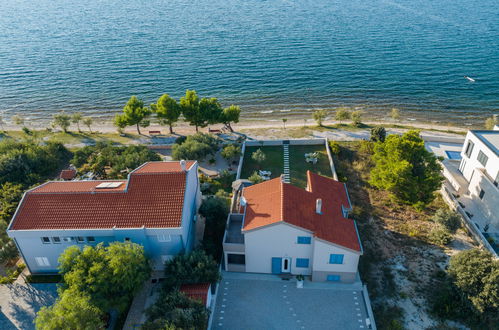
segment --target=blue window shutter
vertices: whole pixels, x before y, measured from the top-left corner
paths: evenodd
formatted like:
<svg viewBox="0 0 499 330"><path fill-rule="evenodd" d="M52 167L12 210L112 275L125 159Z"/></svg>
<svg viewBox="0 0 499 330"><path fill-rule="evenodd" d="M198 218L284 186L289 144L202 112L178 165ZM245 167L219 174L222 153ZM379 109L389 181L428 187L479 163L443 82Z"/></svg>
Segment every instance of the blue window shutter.
<svg viewBox="0 0 499 330"><path fill-rule="evenodd" d="M296 261L296 267L303 268L308 268L309 266L309 259L305 258L297 258Z"/></svg>
<svg viewBox="0 0 499 330"><path fill-rule="evenodd" d="M330 254L330 258L329 263L332 264L343 264L343 260L344 256L343 254Z"/></svg>
<svg viewBox="0 0 499 330"><path fill-rule="evenodd" d="M275 274L279 274L281 273L282 259L283 258L279 258L273 257L272 260L272 273Z"/></svg>
<svg viewBox="0 0 499 330"><path fill-rule="evenodd" d="M327 281L336 281L334 282L340 281L340 276L338 275L328 275L327 277Z"/></svg>
<svg viewBox="0 0 499 330"><path fill-rule="evenodd" d="M300 244L311 244L311 237L303 236L298 236L297 239L297 243Z"/></svg>

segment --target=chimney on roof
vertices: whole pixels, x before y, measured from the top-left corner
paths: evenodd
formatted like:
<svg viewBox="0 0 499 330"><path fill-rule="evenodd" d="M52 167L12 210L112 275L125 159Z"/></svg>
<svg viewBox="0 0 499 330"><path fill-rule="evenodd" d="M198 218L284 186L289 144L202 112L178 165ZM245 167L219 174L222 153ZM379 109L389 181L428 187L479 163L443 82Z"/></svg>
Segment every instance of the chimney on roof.
<svg viewBox="0 0 499 330"><path fill-rule="evenodd" d="M316 213L318 214L322 214L322 199L318 198L317 200L316 198Z"/></svg>
<svg viewBox="0 0 499 330"><path fill-rule="evenodd" d="M285 183L285 179L284 174L281 174L280 177L281 182Z"/></svg>
<svg viewBox="0 0 499 330"><path fill-rule="evenodd" d="M180 160L180 164L181 168L182 171L186 172L186 161L184 160Z"/></svg>

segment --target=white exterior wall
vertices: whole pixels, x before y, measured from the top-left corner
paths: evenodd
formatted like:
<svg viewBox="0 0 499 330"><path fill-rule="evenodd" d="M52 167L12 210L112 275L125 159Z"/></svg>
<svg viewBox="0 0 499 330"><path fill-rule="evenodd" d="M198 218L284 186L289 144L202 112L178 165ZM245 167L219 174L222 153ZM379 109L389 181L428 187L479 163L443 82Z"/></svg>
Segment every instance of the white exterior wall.
<svg viewBox="0 0 499 330"><path fill-rule="evenodd" d="M246 272L261 273L272 273L272 258L275 257L281 258L286 257L291 257L291 274L297 274L310 275L311 273L314 240L311 232L297 228L285 223L279 223L244 233L245 243ZM296 258L309 258L309 268L296 268ZM297 236L306 236L311 237L311 244L297 244Z"/></svg>
<svg viewBox="0 0 499 330"><path fill-rule="evenodd" d="M356 273L359 259L360 253L356 253L350 250L321 241L317 239L314 245L313 264L313 268L314 272L346 273ZM343 264L330 264L330 254L344 254Z"/></svg>
<svg viewBox="0 0 499 330"><path fill-rule="evenodd" d="M476 136L472 133L468 131L463 147L461 154L462 158L461 162L460 169L463 175L468 182L470 182L473 173L475 169L482 169L484 168L487 173L493 180L496 176L499 170L499 157L486 145ZM482 165L477 159L480 150L488 157L488 160L485 169ZM474 143L474 147L472 153L469 158L465 154L466 148L468 144L468 141L472 141Z"/></svg>
<svg viewBox="0 0 499 330"><path fill-rule="evenodd" d="M499 224L499 188L492 184L499 170L499 157L481 140L471 132L468 132L461 154L462 158L460 169L464 177L469 183L468 189L470 195L485 215L489 217L496 225ZM488 157L485 168L477 159L480 150ZM469 159L465 154L468 141L472 141L475 145ZM484 191L483 199L479 199L480 190Z"/></svg>
<svg viewBox="0 0 499 330"><path fill-rule="evenodd" d="M192 249L194 241L194 228L195 226L192 220L197 213L197 211L200 205L201 198L198 177L197 173L198 171L198 166L197 162L193 164L186 174L186 184L182 217L182 227L184 242L183 242L185 250L188 252Z"/></svg>

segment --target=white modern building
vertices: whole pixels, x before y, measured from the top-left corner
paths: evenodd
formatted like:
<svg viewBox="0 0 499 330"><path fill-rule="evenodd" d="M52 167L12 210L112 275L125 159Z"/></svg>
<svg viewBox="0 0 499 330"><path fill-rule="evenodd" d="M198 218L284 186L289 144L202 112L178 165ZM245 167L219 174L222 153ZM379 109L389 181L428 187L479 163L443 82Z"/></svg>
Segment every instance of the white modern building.
<svg viewBox="0 0 499 330"><path fill-rule="evenodd" d="M499 226L499 130L473 130L468 132L463 147L461 154L462 158L459 166L459 170L467 181L468 185L467 189L472 199L476 201L483 213Z"/></svg>
<svg viewBox="0 0 499 330"><path fill-rule="evenodd" d="M281 177L244 188L236 194L234 212L229 215L224 241L224 252L225 270L229 271L259 273L302 275L311 276L312 281L329 281L349 283L356 281L358 263L362 248L355 222L347 217L351 207L345 184L307 171L308 185L305 190L284 182Z"/></svg>

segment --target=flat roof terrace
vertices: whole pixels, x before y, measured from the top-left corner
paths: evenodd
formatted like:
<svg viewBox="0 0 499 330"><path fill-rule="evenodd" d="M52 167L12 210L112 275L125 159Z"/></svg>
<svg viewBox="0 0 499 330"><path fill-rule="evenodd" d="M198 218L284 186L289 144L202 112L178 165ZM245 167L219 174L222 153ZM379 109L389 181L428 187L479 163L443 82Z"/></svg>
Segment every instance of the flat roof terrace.
<svg viewBox="0 0 499 330"><path fill-rule="evenodd" d="M493 130L473 130L472 133L476 136L485 144L498 156L499 156L499 131Z"/></svg>

